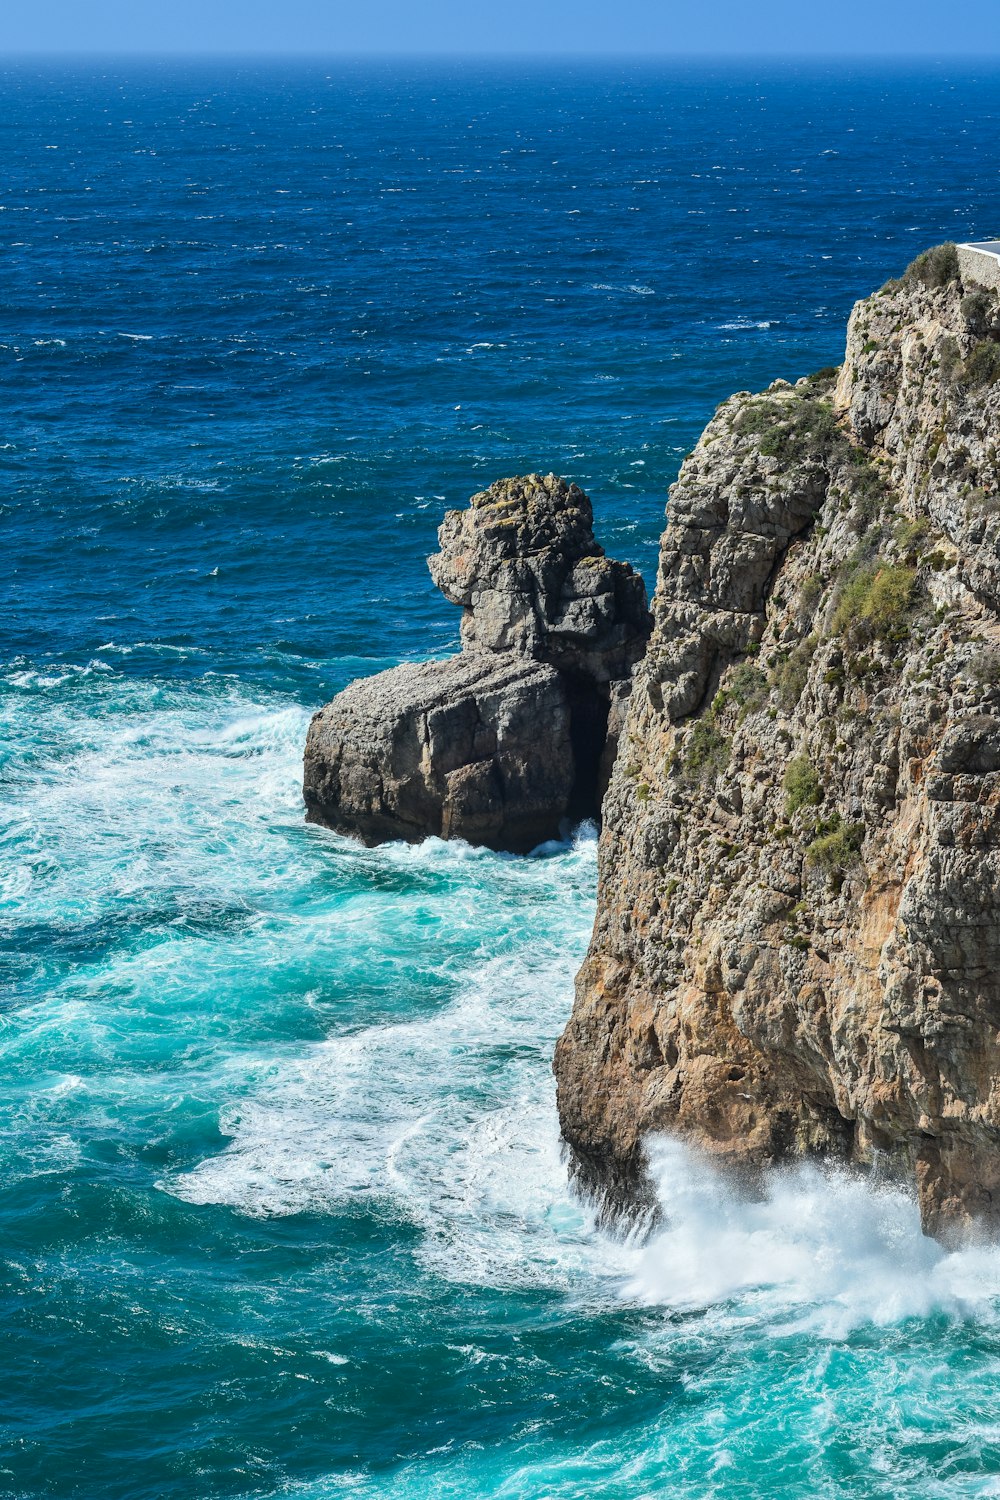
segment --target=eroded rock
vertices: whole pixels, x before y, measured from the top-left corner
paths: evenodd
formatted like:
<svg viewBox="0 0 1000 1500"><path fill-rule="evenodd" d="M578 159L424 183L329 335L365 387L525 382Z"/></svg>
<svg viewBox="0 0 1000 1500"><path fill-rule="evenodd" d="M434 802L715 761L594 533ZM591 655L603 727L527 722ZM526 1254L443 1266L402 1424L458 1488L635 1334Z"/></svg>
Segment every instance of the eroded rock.
<svg viewBox="0 0 1000 1500"><path fill-rule="evenodd" d="M651 624L642 581L628 565L607 559L593 536L591 504L582 491L555 476L500 481L473 499L469 510L449 512L439 531L441 551L429 560L433 578L463 611L461 655L442 662L404 665L350 685L312 719L305 752L304 791L308 818L371 843L396 838L416 840L433 835L519 852L560 834L567 821L598 816L635 663L642 654Z"/></svg>
<svg viewBox="0 0 1000 1500"><path fill-rule="evenodd" d="M472 498L468 509L448 512L439 531L440 552L428 559L432 578L448 599L463 608L461 635L464 649L516 654L549 662L564 672L600 684L627 677L643 653L650 626L644 583L628 564L608 559L594 537L591 502L579 488L551 475L502 480Z"/></svg>
<svg viewBox="0 0 1000 1500"><path fill-rule="evenodd" d="M573 788L569 701L559 674L549 666L506 656L464 653L447 661L404 665L350 685L315 716L310 728L305 761L304 791L309 819L357 836L371 844L394 838L457 837L493 848L523 851L558 833L560 821L568 815Z"/></svg>

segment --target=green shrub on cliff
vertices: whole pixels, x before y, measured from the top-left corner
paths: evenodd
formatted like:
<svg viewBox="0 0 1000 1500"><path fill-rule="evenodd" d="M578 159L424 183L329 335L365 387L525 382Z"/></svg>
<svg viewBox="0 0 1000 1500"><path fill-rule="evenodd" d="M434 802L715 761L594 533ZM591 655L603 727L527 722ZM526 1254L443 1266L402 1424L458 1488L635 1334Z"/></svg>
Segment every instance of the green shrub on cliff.
<svg viewBox="0 0 1000 1500"><path fill-rule="evenodd" d="M989 493L981 486L975 486L966 496L964 504L964 512L966 519L970 520L975 516L992 516L1000 513L1000 495L995 492Z"/></svg>
<svg viewBox="0 0 1000 1500"><path fill-rule="evenodd" d="M806 386L805 391L798 391L783 399L759 398L744 406L735 419L732 428L740 436L760 436L759 451L763 456L779 458L788 463L829 460L840 447L847 449L847 441L838 424L832 407L829 402L812 393L814 388Z"/></svg>
<svg viewBox="0 0 1000 1500"><path fill-rule="evenodd" d="M818 806L822 800L822 790L818 774L807 756L800 755L793 758L786 768L783 779L786 816L790 818L803 807Z"/></svg>
<svg viewBox="0 0 1000 1500"><path fill-rule="evenodd" d="M961 302L960 309L963 318L974 333L983 333L992 327L997 314L996 293L978 287L964 296Z"/></svg>
<svg viewBox="0 0 1000 1500"><path fill-rule="evenodd" d="M906 634L907 618L912 605L916 581L915 568L877 562L853 573L843 586L832 622L832 632L855 638L874 637L889 641L902 639Z"/></svg>
<svg viewBox="0 0 1000 1500"><path fill-rule="evenodd" d="M770 681L772 686L777 692L779 704L786 711L792 710L798 702L805 687L808 676L809 665L818 643L818 637L812 633L796 646L787 658L773 669Z"/></svg>
<svg viewBox="0 0 1000 1500"><path fill-rule="evenodd" d="M901 518L896 524L893 531L894 540L902 552L913 557L919 548L919 544L926 539L931 529L929 517L919 516L915 518Z"/></svg>
<svg viewBox="0 0 1000 1500"><path fill-rule="evenodd" d="M822 596L824 584L822 574L817 571L812 571L802 581L799 594L802 610L807 613L812 612Z"/></svg>
<svg viewBox="0 0 1000 1500"><path fill-rule="evenodd" d="M996 384L1000 379L1000 345L990 340L983 340L975 345L964 362L961 375L962 383L972 389L978 389Z"/></svg>
<svg viewBox="0 0 1000 1500"><path fill-rule="evenodd" d="M810 386L826 387L832 384L840 375L840 366L826 366L804 377Z"/></svg>
<svg viewBox="0 0 1000 1500"><path fill-rule="evenodd" d="M957 340L951 335L945 335L939 342L937 348L938 352L937 363L942 379L947 382L956 381L962 376L962 363L961 348Z"/></svg>
<svg viewBox="0 0 1000 1500"><path fill-rule="evenodd" d="M874 573L873 568L866 568L850 577L842 587L831 623L832 634L841 635L852 633L859 621L861 609L867 597L867 593Z"/></svg>
<svg viewBox="0 0 1000 1500"><path fill-rule="evenodd" d="M861 613L862 619L871 626L876 635L890 640L904 624L912 602L916 576L914 568L902 566L881 567L875 574L868 589Z"/></svg>
<svg viewBox="0 0 1000 1500"><path fill-rule="evenodd" d="M959 268L957 248L954 242L946 242L920 253L907 267L902 278L903 284L908 286L921 285L930 289L942 287L951 282L959 279Z"/></svg>
<svg viewBox="0 0 1000 1500"><path fill-rule="evenodd" d="M740 436L760 435L767 432L782 419L783 409L780 403L764 398L754 400L742 408L733 422L733 429Z"/></svg>
<svg viewBox="0 0 1000 1500"><path fill-rule="evenodd" d="M826 829L811 842L806 851L806 865L823 873L839 884L850 867L859 860L865 830L861 824L844 824L838 814Z"/></svg>
<svg viewBox="0 0 1000 1500"><path fill-rule="evenodd" d="M853 530L857 532L866 528L886 507L889 501L889 493L885 478L864 453L857 449L851 449L851 462L845 473L847 502L854 516Z"/></svg>
<svg viewBox="0 0 1000 1500"><path fill-rule="evenodd" d="M767 692L768 682L766 675L750 662L743 661L734 669L727 680L726 695L742 710L741 717L759 707L763 702Z"/></svg>
<svg viewBox="0 0 1000 1500"><path fill-rule="evenodd" d="M1000 684L1000 652L993 648L987 648L976 653L969 661L966 668L967 673L979 687L990 690Z"/></svg>
<svg viewBox="0 0 1000 1500"><path fill-rule="evenodd" d="M781 420L770 427L761 439L760 449L761 455L777 457L789 463L810 461L821 462L829 459L839 446L846 447L847 441L838 425L832 406L826 401L806 396L786 404L781 413Z"/></svg>
<svg viewBox="0 0 1000 1500"><path fill-rule="evenodd" d="M683 755L683 772L685 781L692 783L717 776L728 765L730 750L729 742L719 729L711 711L694 724L688 735Z"/></svg>

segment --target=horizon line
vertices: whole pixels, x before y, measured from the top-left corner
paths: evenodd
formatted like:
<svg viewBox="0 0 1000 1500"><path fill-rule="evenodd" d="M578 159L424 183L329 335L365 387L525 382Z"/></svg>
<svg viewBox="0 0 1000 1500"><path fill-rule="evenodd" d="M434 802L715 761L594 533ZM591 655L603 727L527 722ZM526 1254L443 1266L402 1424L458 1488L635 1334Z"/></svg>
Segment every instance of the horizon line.
<svg viewBox="0 0 1000 1500"><path fill-rule="evenodd" d="M1000 63L1000 47L985 53L966 51L942 52L940 48L909 51L887 51L753 50L727 51L700 49L628 50L607 49L521 50L416 49L394 52L373 48L327 49L319 48L266 48L190 49L178 47L155 49L133 47L56 50L30 47L0 48L0 63L16 60L111 61L120 59L214 61L268 60L309 61L324 63L360 61L423 62L624 62L651 64L666 62L800 62L955 63Z"/></svg>

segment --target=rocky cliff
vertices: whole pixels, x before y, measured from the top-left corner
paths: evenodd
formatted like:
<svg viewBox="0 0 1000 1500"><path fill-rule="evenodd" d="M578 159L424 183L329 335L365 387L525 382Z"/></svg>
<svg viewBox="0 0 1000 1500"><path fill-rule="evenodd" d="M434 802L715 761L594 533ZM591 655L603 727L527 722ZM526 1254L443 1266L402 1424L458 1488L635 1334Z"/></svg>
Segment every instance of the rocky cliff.
<svg viewBox="0 0 1000 1500"><path fill-rule="evenodd" d="M852 311L843 368L727 400L716 412L670 493L649 651L638 669L604 811L597 924L556 1061L561 1124L582 1177L616 1207L642 1199L644 1138L650 1131L679 1131L717 1158L745 1170L800 1156L834 1156L900 1173L915 1182L926 1228L942 1235L1000 1213L1000 309L995 294L960 283L954 248L940 247Z"/></svg>
<svg viewBox="0 0 1000 1500"><path fill-rule="evenodd" d="M449 599L462 607L462 652L447 661L405 665L350 685L313 717L303 763L307 818L373 843L395 838L456 837L502 850L523 851L559 834L563 821L597 816L614 755L616 737L633 667L643 654L651 625L643 582L628 565L608 558L594 537L591 503L579 488L551 475L499 481L471 499L468 510L448 512L439 531L440 552L429 559L432 576Z"/></svg>

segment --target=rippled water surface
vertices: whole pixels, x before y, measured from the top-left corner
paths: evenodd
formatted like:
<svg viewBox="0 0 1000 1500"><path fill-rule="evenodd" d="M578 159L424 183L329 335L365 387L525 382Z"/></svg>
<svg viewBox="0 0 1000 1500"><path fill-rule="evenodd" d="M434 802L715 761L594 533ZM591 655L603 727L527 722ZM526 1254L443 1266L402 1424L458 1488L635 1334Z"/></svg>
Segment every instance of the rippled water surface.
<svg viewBox="0 0 1000 1500"><path fill-rule="evenodd" d="M997 233L1000 73L969 68L929 71L334 65L266 69L218 65L12 68L0 72L2 616L0 1130L3 1368L0 1496L141 1500L266 1496L455 1497L952 1497L1000 1494L1000 1255L989 1247L949 1255L920 1235L914 1206L896 1191L814 1171L775 1176L763 1202L738 1199L675 1143L652 1144L664 1220L651 1240L621 1243L597 1229L565 1184L549 1065L594 914L594 830L520 860L435 842L367 851L302 823L299 758L310 711L353 675L456 646L456 613L432 590L423 562L444 509L503 474L555 468L593 494L601 539L652 577L668 482L718 399L838 360L849 306L931 241Z"/></svg>

